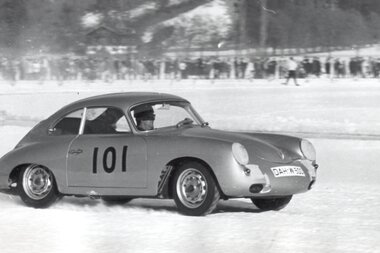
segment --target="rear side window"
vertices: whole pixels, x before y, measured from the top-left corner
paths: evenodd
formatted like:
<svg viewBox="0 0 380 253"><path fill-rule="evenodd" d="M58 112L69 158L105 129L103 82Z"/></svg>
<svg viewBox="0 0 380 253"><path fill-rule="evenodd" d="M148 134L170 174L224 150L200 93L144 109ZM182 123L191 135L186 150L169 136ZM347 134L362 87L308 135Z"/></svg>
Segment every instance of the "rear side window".
<svg viewBox="0 0 380 253"><path fill-rule="evenodd" d="M58 121L58 123L54 126L53 131L54 135L77 135L79 132L81 120L83 113L83 109L79 109L81 110L78 110L68 114Z"/></svg>
<svg viewBox="0 0 380 253"><path fill-rule="evenodd" d="M117 108L111 107L97 107L95 108L87 108L86 116L86 120L83 134L114 134L125 133L130 132L130 128L127 121L123 111Z"/></svg>

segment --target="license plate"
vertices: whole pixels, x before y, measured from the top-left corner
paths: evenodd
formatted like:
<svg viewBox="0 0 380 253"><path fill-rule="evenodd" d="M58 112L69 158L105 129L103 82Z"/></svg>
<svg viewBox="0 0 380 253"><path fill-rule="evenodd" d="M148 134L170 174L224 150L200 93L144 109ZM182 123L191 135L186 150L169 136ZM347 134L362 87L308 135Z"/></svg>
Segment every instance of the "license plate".
<svg viewBox="0 0 380 253"><path fill-rule="evenodd" d="M282 177L295 176L299 176L304 177L305 175L304 171L299 167L295 166L282 166L280 167L275 167L271 168L272 171L275 177Z"/></svg>

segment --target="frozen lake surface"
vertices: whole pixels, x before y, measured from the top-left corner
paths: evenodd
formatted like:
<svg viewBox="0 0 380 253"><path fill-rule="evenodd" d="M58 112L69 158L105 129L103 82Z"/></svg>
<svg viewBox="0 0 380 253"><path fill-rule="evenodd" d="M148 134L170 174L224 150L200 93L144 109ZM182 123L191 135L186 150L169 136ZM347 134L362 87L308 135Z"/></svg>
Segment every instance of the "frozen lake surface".
<svg viewBox="0 0 380 253"><path fill-rule="evenodd" d="M221 201L215 213L205 217L186 217L177 213L174 202L170 200L137 199L127 204L119 206L107 206L100 200L66 197L48 209L41 210L25 207L18 197L0 194L0 238L1 252L84 252L228 252L380 252L380 171L377 162L380 152L380 84L378 80L350 81L313 80L300 87L282 86L278 83L262 81L254 82L185 82L173 83L149 82L141 83L89 84L71 83L60 87L53 83L41 85L25 83L12 87L6 84L0 86L0 140L0 156L11 149L30 128L34 121L42 119L69 102L95 94L120 91L150 90L173 93L189 99L200 113L213 127L234 130L251 130L289 132L295 135L309 136L317 151L317 160L320 166L317 183L310 192L294 196L289 205L281 211L260 212L248 199Z"/></svg>
<svg viewBox="0 0 380 253"><path fill-rule="evenodd" d="M251 130L305 133L365 135L380 135L380 83L379 79L365 79L359 80L343 79L339 80L319 79L313 79L307 82L301 81L302 86L298 87L291 85L285 86L281 85L282 80L268 82L264 80L245 81L235 80L219 80L214 82L198 80L168 81L159 80L143 82L121 81L110 84L69 82L59 87L55 81L41 85L26 82L11 86L6 83L0 83L0 111L4 111L9 119L26 119L38 121L48 116L63 106L70 102L93 95L124 91L153 91L171 93L184 97L190 101L205 120L209 121L210 125L215 128L233 130Z"/></svg>

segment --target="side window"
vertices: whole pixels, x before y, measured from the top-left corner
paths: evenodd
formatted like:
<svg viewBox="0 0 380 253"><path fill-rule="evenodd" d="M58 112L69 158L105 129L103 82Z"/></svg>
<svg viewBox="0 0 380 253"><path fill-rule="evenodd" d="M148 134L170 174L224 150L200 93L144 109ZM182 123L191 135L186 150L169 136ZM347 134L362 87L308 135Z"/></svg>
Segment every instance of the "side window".
<svg viewBox="0 0 380 253"><path fill-rule="evenodd" d="M76 135L80 132L79 131L81 120L83 113L83 109L81 109L70 113L65 116L60 120L58 122L53 128L54 132L52 133L55 135Z"/></svg>
<svg viewBox="0 0 380 253"><path fill-rule="evenodd" d="M132 116L137 129L140 131L157 130L157 129L174 127L178 124L193 124L193 122L197 122L189 107L186 103L179 103L173 102L171 103L163 103L153 104L151 103L139 105L131 109Z"/></svg>
<svg viewBox="0 0 380 253"><path fill-rule="evenodd" d="M117 108L109 107L98 107L96 108L89 108L87 109L85 126L84 130L84 134L112 134L125 133L130 132L129 126L123 111Z"/></svg>
<svg viewBox="0 0 380 253"><path fill-rule="evenodd" d="M164 107L160 105L155 105L155 109L156 116L155 127L157 128L161 128L170 126L174 126L180 121L187 117L189 117L188 113L181 107L171 105L171 106L167 105Z"/></svg>

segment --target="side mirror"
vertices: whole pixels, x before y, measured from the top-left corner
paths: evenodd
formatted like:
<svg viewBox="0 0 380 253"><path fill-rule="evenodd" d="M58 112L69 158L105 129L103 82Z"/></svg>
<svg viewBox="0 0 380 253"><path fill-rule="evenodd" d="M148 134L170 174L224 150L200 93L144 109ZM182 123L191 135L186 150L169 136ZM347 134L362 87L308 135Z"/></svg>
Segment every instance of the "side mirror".
<svg viewBox="0 0 380 253"><path fill-rule="evenodd" d="M48 130L48 134L51 135L55 133L57 129L55 128L49 128Z"/></svg>
<svg viewBox="0 0 380 253"><path fill-rule="evenodd" d="M209 123L207 122L203 122L201 126L202 127L208 127L209 125Z"/></svg>

